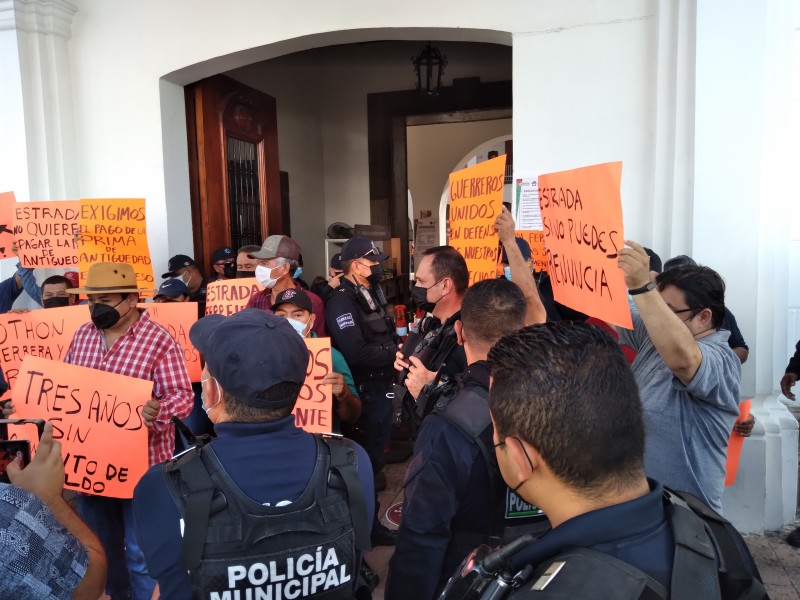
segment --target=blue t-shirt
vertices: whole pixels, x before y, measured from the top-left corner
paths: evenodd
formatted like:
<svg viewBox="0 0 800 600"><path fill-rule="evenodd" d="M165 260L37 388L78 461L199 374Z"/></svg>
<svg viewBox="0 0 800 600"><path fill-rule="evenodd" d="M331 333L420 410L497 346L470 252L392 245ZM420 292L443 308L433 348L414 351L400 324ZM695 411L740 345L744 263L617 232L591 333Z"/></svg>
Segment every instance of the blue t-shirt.
<svg viewBox="0 0 800 600"><path fill-rule="evenodd" d="M216 438L210 443L226 472L245 495L262 504L273 506L284 505L298 499L309 483L316 463L317 448L314 436L295 426L294 415L266 423L219 423L215 425ZM150 468L136 487L133 504L138 542L144 553L150 576L158 580L162 597L172 600L192 600L190 576L181 565L182 534L180 513L164 482L161 463ZM374 485L370 461L364 450L356 444L359 477L367 505L368 523L372 523L374 516Z"/></svg>
<svg viewBox="0 0 800 600"><path fill-rule="evenodd" d="M672 489L691 493L716 510L721 512L721 500L724 484L728 440L738 415L741 363L727 344L729 332L720 330L698 340L697 344L702 354L701 364L690 383L686 386L672 373L652 343L639 313L635 309L632 313L634 330L619 329L619 343L633 347L637 352L632 368L640 392L646 433L644 463L646 475L655 479Z"/></svg>
<svg viewBox="0 0 800 600"><path fill-rule="evenodd" d="M61 599L71 599L74 590L84 577L89 563L89 553L79 540L58 522L48 508L34 495L18 487L0 482L0 598L34 598L38 600Z"/></svg>

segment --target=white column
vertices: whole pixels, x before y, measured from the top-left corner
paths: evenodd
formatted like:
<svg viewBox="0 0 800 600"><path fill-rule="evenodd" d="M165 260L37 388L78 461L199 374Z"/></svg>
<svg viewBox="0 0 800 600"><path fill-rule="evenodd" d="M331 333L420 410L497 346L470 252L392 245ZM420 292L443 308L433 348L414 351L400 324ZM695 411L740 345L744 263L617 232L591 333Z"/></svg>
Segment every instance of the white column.
<svg viewBox="0 0 800 600"><path fill-rule="evenodd" d="M694 258L717 269L727 281L726 302L736 316L752 353L743 368L742 397L752 397L758 424L751 439L745 441L737 485L727 489L723 501L725 513L743 532L775 529L794 518L797 487L797 422L777 399L775 389L785 362L788 302L789 225L797 206L791 173L796 172L796 143L792 137L791 95L793 71L793 43L796 0L753 2L746 0L704 0L697 5L694 200L692 241Z"/></svg>
<svg viewBox="0 0 800 600"><path fill-rule="evenodd" d="M0 191L13 191L18 201L62 199L75 199L79 198L69 50L71 23L77 8L63 0L0 0L0 141ZM16 259L0 260L0 278L4 279L14 272ZM36 307L24 292L15 307ZM40 280L59 270L42 269L36 273Z"/></svg>

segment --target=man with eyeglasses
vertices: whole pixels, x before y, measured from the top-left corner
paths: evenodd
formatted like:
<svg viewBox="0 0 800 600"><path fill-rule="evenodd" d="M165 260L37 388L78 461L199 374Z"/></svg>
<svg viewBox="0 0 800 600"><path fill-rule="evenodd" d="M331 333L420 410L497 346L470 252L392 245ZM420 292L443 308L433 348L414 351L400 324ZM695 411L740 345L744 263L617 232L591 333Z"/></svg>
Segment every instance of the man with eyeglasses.
<svg viewBox="0 0 800 600"><path fill-rule="evenodd" d="M620 343L632 347L637 353L632 367L640 392L647 435L645 446L644 464L646 474L674 489L692 493L719 512L724 485L727 443L738 413L740 395L741 363L727 343L730 333L720 328L725 314L724 294L725 285L720 275L708 267L687 266L666 270L651 281L649 258L642 246L628 240L619 254L618 262L635 305L632 311L634 330L617 328Z"/></svg>
<svg viewBox="0 0 800 600"><path fill-rule="evenodd" d="M493 447L493 429L489 411L490 366L487 360L490 349L500 338L525 326L529 305L519 286L505 279L479 281L465 292L460 309L460 319L454 323L455 333L469 365L466 371L458 376L451 392L440 396L431 412L422 422L412 459L405 477L403 513L395 552L390 562L385 598L389 600L412 598L423 600L436 598L455 568L473 548L485 543L494 546L505 537L506 528L513 523L516 537L528 529L543 531L548 527L544 515L515 495L500 478ZM512 506L518 507L513 515L506 510Z"/></svg>
<svg viewBox="0 0 800 600"><path fill-rule="evenodd" d="M379 285L383 275L382 263L389 257L379 250L373 241L357 235L344 243L341 252L343 276L339 287L332 293L325 306L325 318L333 345L341 352L350 367L362 401L362 413L354 429L342 428L344 433L359 443L369 455L376 478L376 490L385 487L385 475L381 474L384 464L384 448L389 440L392 414L392 388L394 377L393 365L399 342L393 322L385 311L386 301ZM392 545L395 536L376 519L373 528L372 542L376 545Z"/></svg>

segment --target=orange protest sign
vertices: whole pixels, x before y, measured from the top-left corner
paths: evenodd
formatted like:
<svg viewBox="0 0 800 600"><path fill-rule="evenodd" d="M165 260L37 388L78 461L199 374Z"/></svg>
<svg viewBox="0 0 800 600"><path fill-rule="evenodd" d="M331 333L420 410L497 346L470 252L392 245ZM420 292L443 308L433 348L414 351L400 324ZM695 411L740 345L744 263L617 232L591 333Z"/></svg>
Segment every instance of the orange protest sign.
<svg viewBox="0 0 800 600"><path fill-rule="evenodd" d="M141 289L150 291L154 289L154 276L147 238L145 199L81 199L78 222L80 234L78 249L80 284L84 285L89 267L96 262L117 262L131 264L137 274L137 285Z"/></svg>
<svg viewBox="0 0 800 600"><path fill-rule="evenodd" d="M494 223L502 208L503 191L505 172L505 154L496 158L479 163L471 167L450 174L449 179L450 190L449 217L449 244L458 250L466 260L470 276L469 285L482 280L495 278L498 259L499 240L494 228Z"/></svg>
<svg viewBox="0 0 800 600"><path fill-rule="evenodd" d="M79 201L59 201L57 202L43 202L15 203L13 215L14 219L14 237L17 244L19 256L22 266L28 268L52 267L63 268L78 268L78 255L76 235L78 229Z"/></svg>
<svg viewBox="0 0 800 600"><path fill-rule="evenodd" d="M539 188L545 248L555 300L576 310L622 327L633 328L623 272L617 265L617 253L624 245L623 223L620 190L622 162L614 162L539 176Z"/></svg>
<svg viewBox="0 0 800 600"><path fill-rule="evenodd" d="M40 418L54 422L54 439L61 441L65 467L65 488L89 494L118 498L132 498L134 488L148 467L148 434L141 415L143 405L151 397L153 381L134 378L27 355L23 362L12 397L16 411L15 417L26 419Z"/></svg>
<svg viewBox="0 0 800 600"><path fill-rule="evenodd" d="M329 338L304 338L310 353L309 363L305 382L298 397L296 405L293 411L296 425L309 432L316 433L329 433L333 431L332 384L321 382L332 370L331 342Z"/></svg>
<svg viewBox="0 0 800 600"><path fill-rule="evenodd" d="M246 306L251 296L258 292L261 288L255 278L241 278L243 279L225 280L211 282L207 284L206 305L206 315L218 314L229 316L243 310Z"/></svg>
<svg viewBox="0 0 800 600"><path fill-rule="evenodd" d="M531 249L531 257L536 271L547 271L547 259L544 246L544 235L543 231L530 230L524 231L516 230L515 236L524 240L528 243Z"/></svg>
<svg viewBox="0 0 800 600"><path fill-rule="evenodd" d="M743 445L745 438L734 430L731 434L728 445L726 467L726 471L725 486L731 486L735 483ZM736 420L736 424L745 420L749 417L752 401L749 399L740 403L739 408L740 413Z"/></svg>
<svg viewBox="0 0 800 600"><path fill-rule="evenodd" d="M81 326L90 320L89 310L86 304L68 307L35 310L24 313L7 313L0 315L0 359L6 378L13 392L17 375L24 358L29 355L59 361L65 357L75 332ZM10 397L10 391L3 399Z"/></svg>
<svg viewBox="0 0 800 600"><path fill-rule="evenodd" d="M13 192L0 192L0 258L7 258L13 256L12 248L13 236L13 209L15 202L15 196Z"/></svg>
<svg viewBox="0 0 800 600"><path fill-rule="evenodd" d="M197 303L193 302L155 302L151 303L143 303L136 305L140 308L146 309L151 319L166 329L181 346L191 382L200 382L202 369L199 353L189 339L189 331L191 327L197 320Z"/></svg>

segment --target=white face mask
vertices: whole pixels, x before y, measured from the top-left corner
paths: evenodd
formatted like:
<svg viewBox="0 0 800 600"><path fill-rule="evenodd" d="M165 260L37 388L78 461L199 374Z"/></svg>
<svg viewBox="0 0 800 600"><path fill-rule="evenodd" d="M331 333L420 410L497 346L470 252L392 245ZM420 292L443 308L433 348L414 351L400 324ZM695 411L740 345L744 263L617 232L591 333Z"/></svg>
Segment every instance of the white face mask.
<svg viewBox="0 0 800 600"><path fill-rule="evenodd" d="M290 324L300 336L304 338L309 334L310 328L307 330L308 324L298 320L290 318L287 318L287 320Z"/></svg>
<svg viewBox="0 0 800 600"><path fill-rule="evenodd" d="M206 406L206 395L204 389L201 392L201 397L202 407L208 417L208 415L211 409L212 409L220 403L222 399L222 392L218 382L213 378L209 378L200 382L201 384L208 380L213 380L217 388L218 399L215 403L210 406Z"/></svg>
<svg viewBox="0 0 800 600"><path fill-rule="evenodd" d="M273 278L272 273L274 270L280 268L282 265L272 268L266 267L262 265L258 265L255 270L255 276L258 282L265 288L273 288L280 278Z"/></svg>

